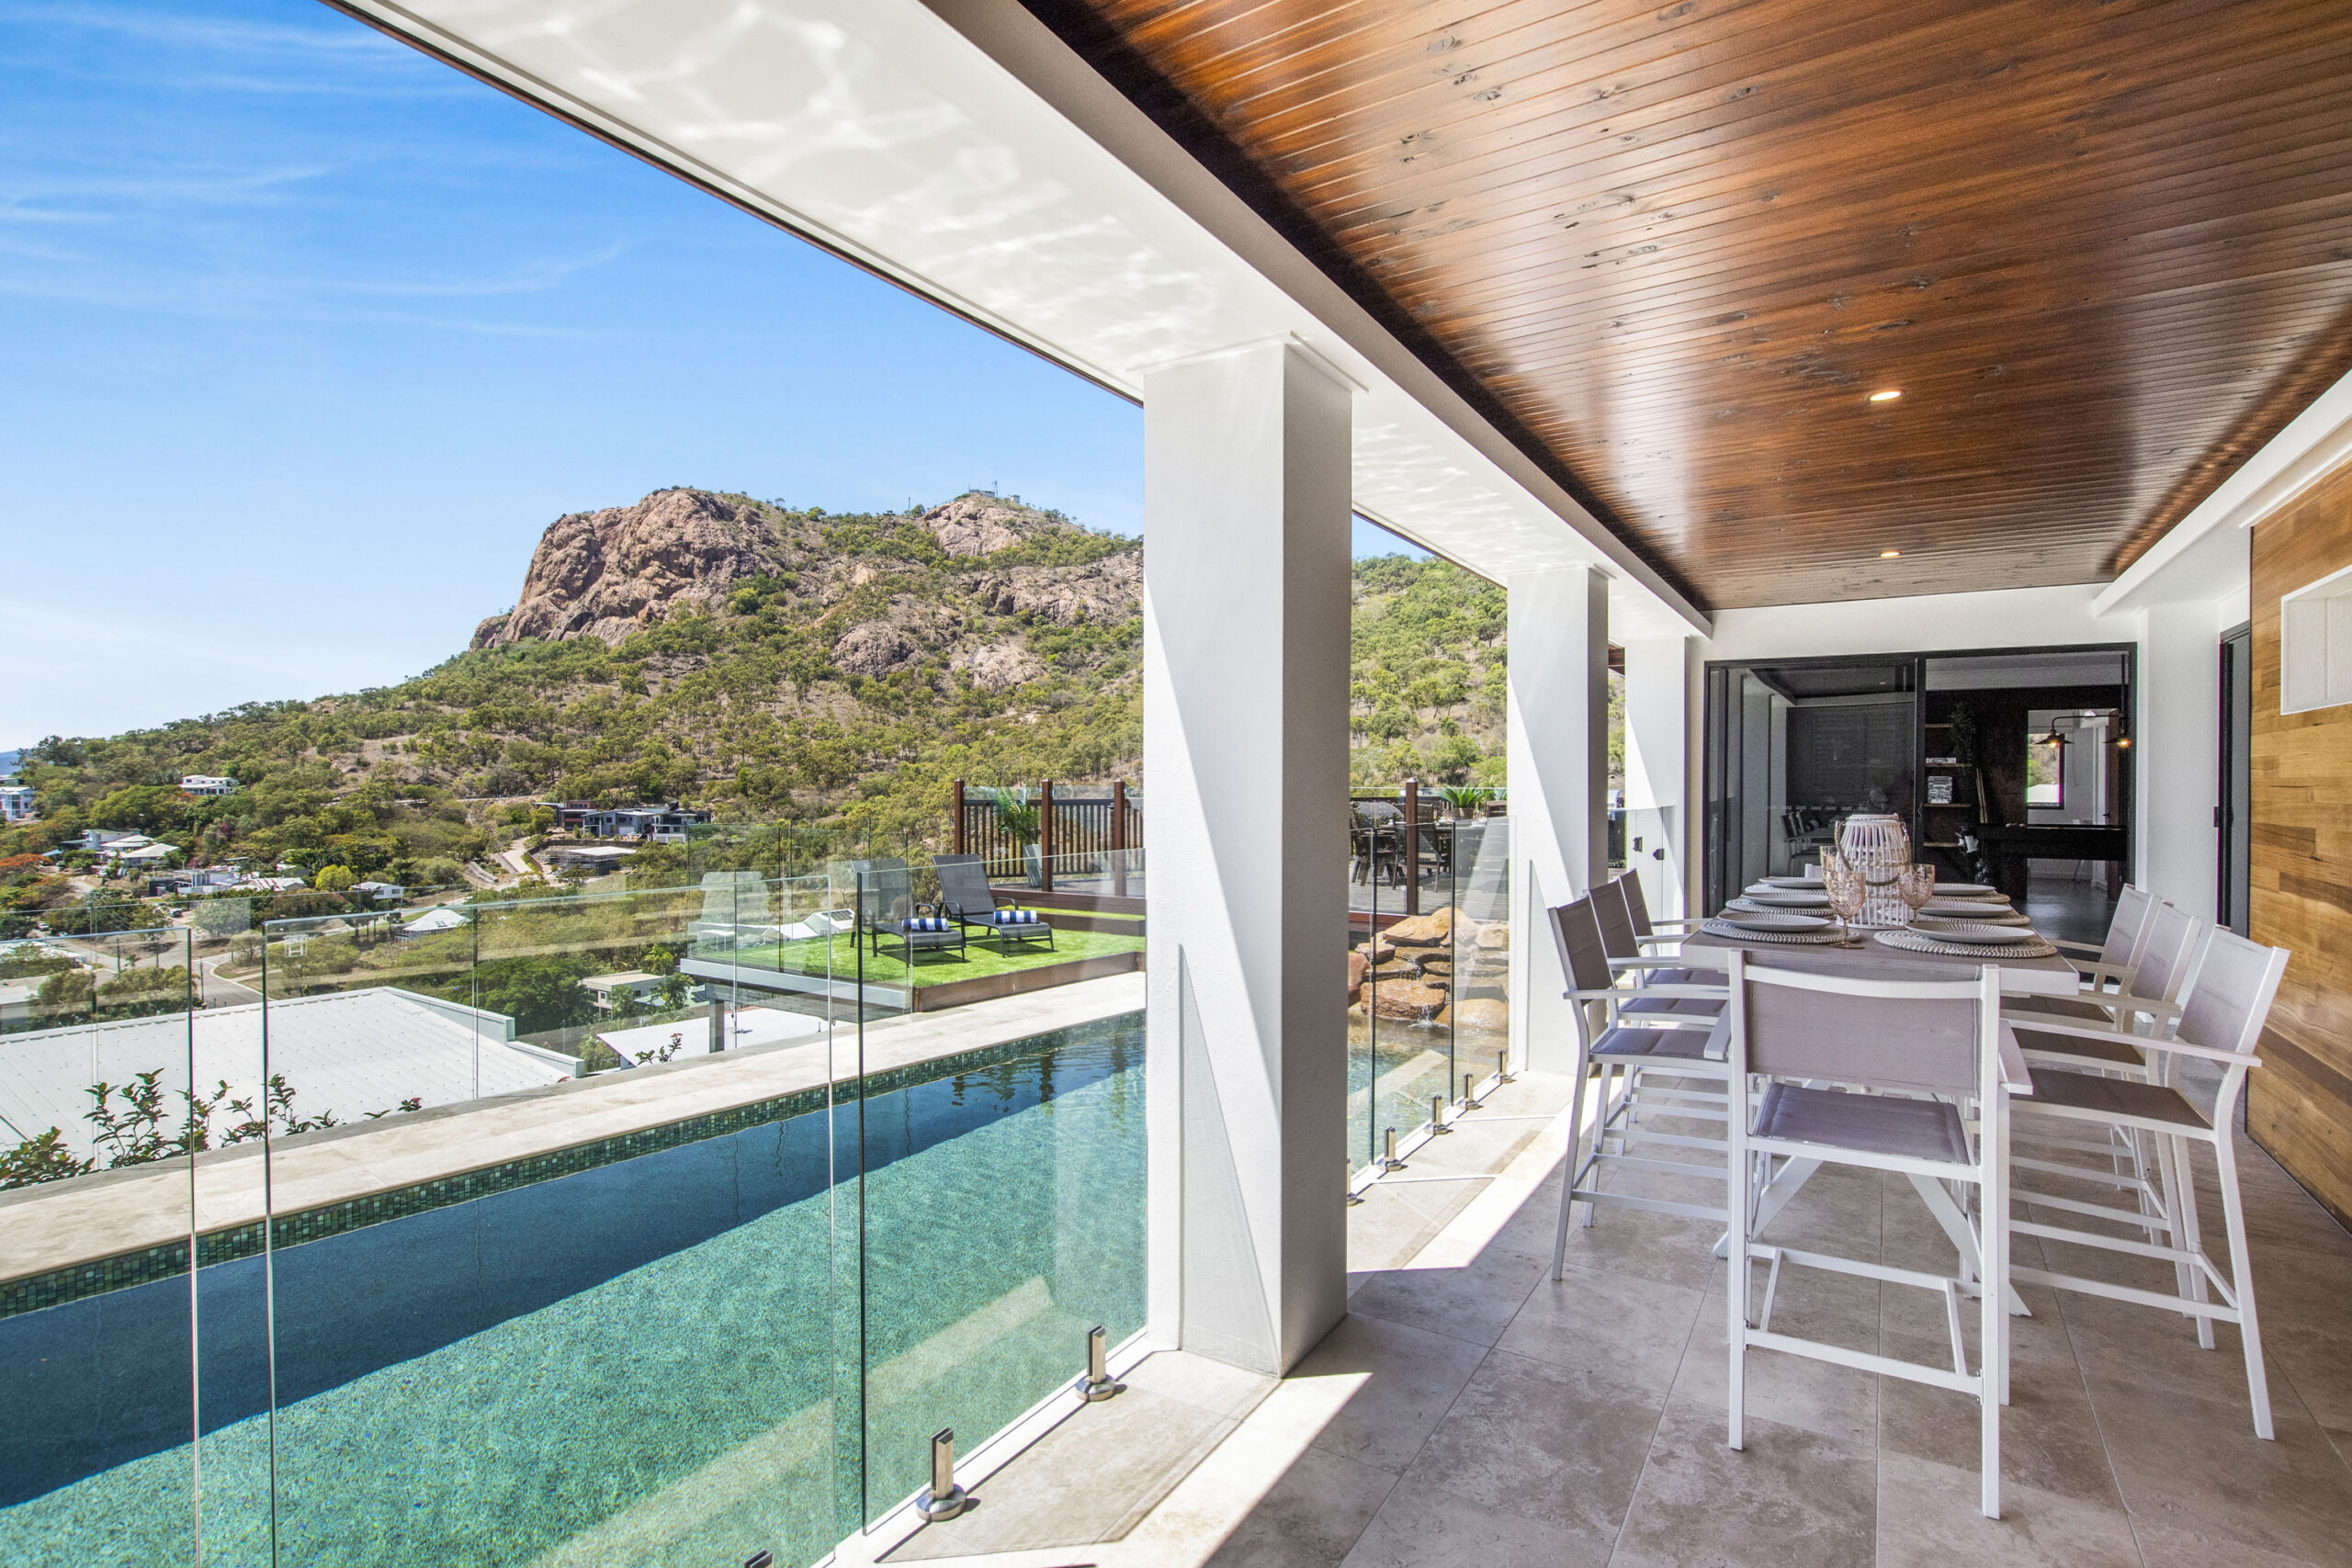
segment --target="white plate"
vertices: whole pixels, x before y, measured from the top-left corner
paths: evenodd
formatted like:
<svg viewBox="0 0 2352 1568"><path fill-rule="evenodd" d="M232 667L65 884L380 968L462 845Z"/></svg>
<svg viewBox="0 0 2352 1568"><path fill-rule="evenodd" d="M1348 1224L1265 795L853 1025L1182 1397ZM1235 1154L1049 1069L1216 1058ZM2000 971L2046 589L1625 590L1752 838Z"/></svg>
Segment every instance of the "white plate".
<svg viewBox="0 0 2352 1568"><path fill-rule="evenodd" d="M1815 931L1826 928L1831 922L1819 917L1776 911L1747 911L1728 908L1716 917L1727 923L1755 930L1790 932Z"/></svg>
<svg viewBox="0 0 2352 1568"><path fill-rule="evenodd" d="M2008 913L2007 905L1988 905L1985 901L1935 898L1921 906L1918 912L1925 915L1958 919L1981 918L1989 913Z"/></svg>
<svg viewBox="0 0 2352 1568"><path fill-rule="evenodd" d="M1820 890L1825 885L1819 876L1778 876L1764 878L1758 886L1767 887L1803 890Z"/></svg>
<svg viewBox="0 0 2352 1568"><path fill-rule="evenodd" d="M1938 941L1976 944L2004 944L2036 942L2041 939L2030 927L1974 925L1937 925L1913 928L1921 934Z"/></svg>
<svg viewBox="0 0 2352 1568"><path fill-rule="evenodd" d="M1782 888L1769 888L1760 892L1751 891L1745 896L1753 903L1781 908L1800 908L1826 907L1828 900L1825 893Z"/></svg>
<svg viewBox="0 0 2352 1568"><path fill-rule="evenodd" d="M1980 897L1997 894L1997 889L1988 886L1970 883L1955 883L1938 881L1933 887L1937 897Z"/></svg>

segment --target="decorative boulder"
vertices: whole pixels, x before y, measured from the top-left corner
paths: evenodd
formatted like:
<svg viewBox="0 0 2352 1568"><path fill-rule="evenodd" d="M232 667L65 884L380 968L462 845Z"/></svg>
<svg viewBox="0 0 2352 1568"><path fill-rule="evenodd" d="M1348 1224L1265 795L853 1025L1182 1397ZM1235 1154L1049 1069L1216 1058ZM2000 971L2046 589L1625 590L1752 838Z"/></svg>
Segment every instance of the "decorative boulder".
<svg viewBox="0 0 2352 1568"><path fill-rule="evenodd" d="M1401 947L1423 947L1443 945L1451 939L1454 914L1450 907L1430 914L1407 918L1388 926L1382 934L1386 941Z"/></svg>
<svg viewBox="0 0 2352 1568"><path fill-rule="evenodd" d="M1486 998L1473 998L1455 1002L1436 1021L1442 1023L1450 1023L1460 1029L1498 1035L1508 1034L1509 1009L1506 1001Z"/></svg>
<svg viewBox="0 0 2352 1568"><path fill-rule="evenodd" d="M1374 1007L1379 1017L1420 1022L1436 1014L1447 1003L1447 992L1433 987L1408 982L1377 985L1370 992Z"/></svg>

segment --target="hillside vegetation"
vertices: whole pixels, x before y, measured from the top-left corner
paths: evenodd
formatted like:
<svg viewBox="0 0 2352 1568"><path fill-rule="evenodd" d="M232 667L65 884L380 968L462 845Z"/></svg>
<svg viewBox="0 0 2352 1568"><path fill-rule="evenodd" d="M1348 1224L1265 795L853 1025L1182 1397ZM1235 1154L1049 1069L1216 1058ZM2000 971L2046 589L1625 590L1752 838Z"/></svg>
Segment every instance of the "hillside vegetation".
<svg viewBox="0 0 2352 1568"><path fill-rule="evenodd" d="M1137 780L1140 755L1141 544L985 494L904 513L836 513L683 488L552 524L535 554L514 610L485 621L467 651L401 684L309 701L265 703L106 739L51 737L27 757L19 775L37 788L43 820L0 833L0 898L23 908L55 900L60 885L33 856L92 827L141 830L176 844L192 864L230 859L424 884L455 883L458 865L531 827L530 801L547 795L617 804L677 798L713 808L723 821L821 828L865 842L933 842L944 829L950 781ZM1351 722L1358 782L1501 780L1503 591L1450 565L1388 557L1356 565ZM176 781L197 773L234 776L244 787L217 799L184 796Z"/></svg>

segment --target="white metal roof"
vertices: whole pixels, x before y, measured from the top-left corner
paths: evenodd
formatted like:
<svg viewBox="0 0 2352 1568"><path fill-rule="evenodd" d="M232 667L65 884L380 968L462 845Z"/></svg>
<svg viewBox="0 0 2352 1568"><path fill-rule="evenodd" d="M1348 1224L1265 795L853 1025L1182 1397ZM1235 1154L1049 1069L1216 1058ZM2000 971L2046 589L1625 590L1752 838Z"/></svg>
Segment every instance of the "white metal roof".
<svg viewBox="0 0 2352 1568"><path fill-rule="evenodd" d="M193 1014L194 1081L209 1098L225 1081L231 1098L259 1101L267 1074L281 1075L294 1092L291 1111L303 1119L331 1112L338 1122L354 1122L414 1097L429 1107L559 1081L571 1075L553 1055L503 1040L509 1020L481 1013L479 1031L464 1008L387 987L268 1002L268 1073L262 1062L264 1003L201 1010ZM0 1132L14 1141L56 1126L77 1155L93 1152L90 1087L100 1081L120 1086L141 1072L160 1069L172 1102L166 1126L175 1132L190 1075L191 1014L175 1014L0 1035ZM224 1108L212 1118L216 1134L243 1118Z"/></svg>

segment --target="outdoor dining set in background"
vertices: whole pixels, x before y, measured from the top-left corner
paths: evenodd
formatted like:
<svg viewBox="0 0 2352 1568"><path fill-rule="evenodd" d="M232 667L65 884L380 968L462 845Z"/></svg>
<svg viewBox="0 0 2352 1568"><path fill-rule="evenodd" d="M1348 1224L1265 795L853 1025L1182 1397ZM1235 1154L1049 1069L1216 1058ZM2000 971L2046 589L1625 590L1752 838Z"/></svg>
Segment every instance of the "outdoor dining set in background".
<svg viewBox="0 0 2352 1568"><path fill-rule="evenodd" d="M1570 1229L1607 1207L1705 1221L1725 1269L1729 1446L1742 1447L1746 1371L1751 1350L1796 1355L1963 1393L1979 1404L1983 1513L2000 1517L2000 1416L2009 1397L2011 1318L2027 1313L2018 1284L2094 1295L2177 1316L2209 1350L2219 1322L2238 1325L2255 1432L2274 1435L2232 1135L2245 1077L2288 958L2126 885L2100 945L2050 941L1993 887L1947 882L1917 862L1899 818L1860 815L1844 819L1817 864L1758 881L1705 919L1652 922L1638 882L1626 875L1549 913L1577 1033L1573 1142L1560 1206L1553 1277L1560 1279ZM1833 1166L1901 1177L1951 1247L1949 1269L1924 1269L1776 1239L1774 1223L1808 1181ZM1902 1359L1775 1327L1775 1310L1802 1269L1870 1280L1939 1300L1948 1350L1932 1361ZM2208 1251L2194 1180L2197 1161L2212 1161L2222 1209L2222 1258ZM2016 1237L2033 1237L2034 1267L2011 1261Z"/></svg>

